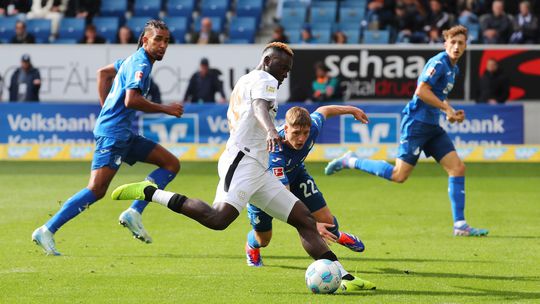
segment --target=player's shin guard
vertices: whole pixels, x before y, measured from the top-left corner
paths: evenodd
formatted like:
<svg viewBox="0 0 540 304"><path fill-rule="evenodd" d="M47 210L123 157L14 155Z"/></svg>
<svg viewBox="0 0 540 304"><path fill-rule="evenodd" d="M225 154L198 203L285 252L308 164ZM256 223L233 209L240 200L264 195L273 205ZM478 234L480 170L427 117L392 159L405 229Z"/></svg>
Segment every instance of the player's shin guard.
<svg viewBox="0 0 540 304"><path fill-rule="evenodd" d="M465 176L455 177L450 176L448 182L448 192L451 204L453 219L454 223L460 221L465 221L464 215L465 199Z"/></svg>
<svg viewBox="0 0 540 304"><path fill-rule="evenodd" d="M60 227L86 209L97 200L96 197L92 191L86 188L85 188L80 191L68 199L61 208L45 225L50 232L55 233Z"/></svg>
<svg viewBox="0 0 540 304"><path fill-rule="evenodd" d="M392 175L393 170L394 166L385 161L380 160L360 159L354 159L354 168L364 171L370 174L384 178L391 181ZM349 159L352 163L353 158Z"/></svg>
<svg viewBox="0 0 540 304"><path fill-rule="evenodd" d="M168 170L162 168L158 168L149 174L146 180L150 181L153 183L157 184L159 189L163 189L175 178L176 174ZM142 214L143 210L145 209L149 202L142 200L134 200L130 208L131 208Z"/></svg>

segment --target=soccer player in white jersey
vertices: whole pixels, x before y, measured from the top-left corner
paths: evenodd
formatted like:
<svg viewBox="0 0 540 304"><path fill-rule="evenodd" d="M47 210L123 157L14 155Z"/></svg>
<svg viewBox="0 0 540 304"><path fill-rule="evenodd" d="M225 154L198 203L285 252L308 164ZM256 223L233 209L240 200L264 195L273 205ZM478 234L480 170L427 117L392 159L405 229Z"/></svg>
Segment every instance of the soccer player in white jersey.
<svg viewBox="0 0 540 304"><path fill-rule="evenodd" d="M261 60L257 68L239 79L232 92L227 114L230 131L230 135L225 150L219 159L218 168L220 180L217 187L215 199L212 206L198 199L190 198L184 195L158 189L152 182L146 181L120 186L112 192L112 199L120 200L143 199L161 204L176 212L192 218L208 228L216 230L224 230L236 219L249 201L273 217L288 223L297 229L304 249L313 259L328 259L335 262L342 272L343 280L342 286L344 290L376 289L374 284L351 275L343 267L318 232L315 221L308 208L283 185L268 169L269 153L281 148L281 139L274 124L274 119L277 112L277 90L291 69L293 61L293 51L285 44L276 42L267 45L264 49Z"/></svg>

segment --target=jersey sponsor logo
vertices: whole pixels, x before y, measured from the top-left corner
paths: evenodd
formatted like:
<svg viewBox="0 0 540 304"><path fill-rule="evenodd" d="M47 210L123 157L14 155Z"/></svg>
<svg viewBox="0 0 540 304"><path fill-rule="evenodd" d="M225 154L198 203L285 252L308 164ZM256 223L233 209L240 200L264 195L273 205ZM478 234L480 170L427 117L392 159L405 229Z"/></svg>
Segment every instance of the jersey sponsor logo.
<svg viewBox="0 0 540 304"><path fill-rule="evenodd" d="M135 79L138 80L142 80L143 76L143 72L142 71L139 71L135 72Z"/></svg>
<svg viewBox="0 0 540 304"><path fill-rule="evenodd" d="M282 167L274 167L276 168L272 168L273 174L280 179L284 178L284 168Z"/></svg>
<svg viewBox="0 0 540 304"><path fill-rule="evenodd" d="M276 88L271 86L267 85L265 89L266 91L266 92L270 93L274 93L276 92Z"/></svg>
<svg viewBox="0 0 540 304"><path fill-rule="evenodd" d="M279 157L274 157L276 158L272 158L272 162L277 162L282 159Z"/></svg>

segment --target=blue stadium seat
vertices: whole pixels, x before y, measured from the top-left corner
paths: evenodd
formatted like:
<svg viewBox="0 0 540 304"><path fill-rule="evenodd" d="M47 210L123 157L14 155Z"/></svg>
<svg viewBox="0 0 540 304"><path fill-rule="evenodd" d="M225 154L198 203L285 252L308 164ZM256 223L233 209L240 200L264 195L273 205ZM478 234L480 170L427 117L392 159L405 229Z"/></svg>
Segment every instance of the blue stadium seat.
<svg viewBox="0 0 540 304"><path fill-rule="evenodd" d="M283 19L280 23L280 24L286 31L291 30L301 30L304 25L304 22L300 22L299 20L295 20L283 21Z"/></svg>
<svg viewBox="0 0 540 304"><path fill-rule="evenodd" d="M57 38L59 39L55 39L53 43L56 44L77 44L78 42L78 40L77 39L69 38L61 39L63 38Z"/></svg>
<svg viewBox="0 0 540 304"><path fill-rule="evenodd" d="M339 11L340 16L339 18L341 23L354 23L358 24L363 20L365 13L365 9L361 8L345 7L341 7Z"/></svg>
<svg viewBox="0 0 540 304"><path fill-rule="evenodd" d="M195 0L167 0L167 12L168 16L178 16L187 17L190 21L192 17L192 13L195 9Z"/></svg>
<svg viewBox="0 0 540 304"><path fill-rule="evenodd" d="M202 0L201 3L201 15L203 16L212 17L216 16L217 17L225 17L227 12L229 8L229 0Z"/></svg>
<svg viewBox="0 0 540 304"><path fill-rule="evenodd" d="M338 9L337 8L338 1L334 0L312 0L311 3L311 7L322 7Z"/></svg>
<svg viewBox="0 0 540 304"><path fill-rule="evenodd" d="M330 22L335 22L336 18L336 12L337 12L335 7L329 7L331 6L327 7L312 7L311 10L311 16L310 20L312 24L323 22L327 23Z"/></svg>
<svg viewBox="0 0 540 304"><path fill-rule="evenodd" d="M61 19L58 31L58 39L74 39L78 40L83 38L85 29L85 19L81 18L75 18L65 17Z"/></svg>
<svg viewBox="0 0 540 304"><path fill-rule="evenodd" d="M333 27L333 23L329 22L321 22L319 23L311 23L310 26L312 30L326 30L331 31Z"/></svg>
<svg viewBox="0 0 540 304"><path fill-rule="evenodd" d="M307 8L303 7L284 7L282 13L281 19L280 21L282 24L287 23L304 23L306 19L307 12Z"/></svg>
<svg viewBox="0 0 540 304"><path fill-rule="evenodd" d="M173 38L175 43L185 43L185 35L187 31L188 33L188 27L189 23L187 17L165 17L164 20L168 27L171 35Z"/></svg>
<svg viewBox="0 0 540 304"><path fill-rule="evenodd" d="M161 0L135 0L134 7L134 16L150 16L154 18L158 18L161 10L161 6L162 6Z"/></svg>
<svg viewBox="0 0 540 304"><path fill-rule="evenodd" d="M285 1L283 4L283 8L298 8L298 7L306 9L308 5L305 1L293 0L283 0Z"/></svg>
<svg viewBox="0 0 540 304"><path fill-rule="evenodd" d="M360 23L350 22L339 22L334 24L334 30L359 30L361 26L361 24Z"/></svg>
<svg viewBox="0 0 540 304"><path fill-rule="evenodd" d="M118 17L125 18L125 11L126 13L128 7L127 4L127 0L103 0L105 1L101 1L100 14L102 16L116 16Z"/></svg>
<svg viewBox="0 0 540 304"><path fill-rule="evenodd" d="M367 5L367 0L342 0L340 7L350 7L363 8L365 9Z"/></svg>
<svg viewBox="0 0 540 304"><path fill-rule="evenodd" d="M331 34L329 28L328 30L324 29L313 29L312 31L313 39L312 43L317 44L327 44L331 42Z"/></svg>
<svg viewBox="0 0 540 304"><path fill-rule="evenodd" d="M126 25L132 32L134 36L135 37L139 37L139 36L143 30L147 22L151 19L153 19L150 17L133 17L129 19L128 19L126 23Z"/></svg>
<svg viewBox="0 0 540 304"><path fill-rule="evenodd" d="M223 32L225 18L217 17L208 17L211 19L212 23L212 30L219 33ZM201 19L204 18L200 16L196 18L195 18L193 22L193 28L195 32L199 32L201 27Z"/></svg>
<svg viewBox="0 0 540 304"><path fill-rule="evenodd" d="M17 17L0 17L0 42L5 43L9 42L15 34L15 26L17 21Z"/></svg>
<svg viewBox="0 0 540 304"><path fill-rule="evenodd" d="M237 0L236 5L236 15L240 17L256 17L257 19L257 26L260 22L261 18L264 7L263 2L263 0Z"/></svg>
<svg viewBox="0 0 540 304"><path fill-rule="evenodd" d="M290 45L291 44L296 44L300 43L301 39L301 29L289 29L291 30L286 30L285 34L288 36Z"/></svg>
<svg viewBox="0 0 540 304"><path fill-rule="evenodd" d="M389 30L367 30L365 31L364 32L364 39L363 43L366 44L388 44L389 42L390 35Z"/></svg>
<svg viewBox="0 0 540 304"><path fill-rule="evenodd" d="M468 23L466 26L468 30L468 40L472 43L480 43L480 25L477 23Z"/></svg>
<svg viewBox="0 0 540 304"><path fill-rule="evenodd" d="M225 40L225 44L248 44L253 43L246 39L237 38L233 39L229 38L230 39Z"/></svg>
<svg viewBox="0 0 540 304"><path fill-rule="evenodd" d="M26 24L27 30L30 33L35 37L37 43L49 43L49 38L51 34L51 21L48 19L29 19Z"/></svg>
<svg viewBox="0 0 540 304"><path fill-rule="evenodd" d="M342 31L347 37L347 44L358 44L360 41L360 30L358 29L348 29L346 30L342 30Z"/></svg>
<svg viewBox="0 0 540 304"><path fill-rule="evenodd" d="M253 43L255 39L255 34L257 29L256 24L256 17L232 17L229 27L229 39L248 39L249 43Z"/></svg>
<svg viewBox="0 0 540 304"><path fill-rule="evenodd" d="M119 17L94 17L92 22L96 27L97 33L108 41L106 42L112 43L116 42L117 33L119 28Z"/></svg>

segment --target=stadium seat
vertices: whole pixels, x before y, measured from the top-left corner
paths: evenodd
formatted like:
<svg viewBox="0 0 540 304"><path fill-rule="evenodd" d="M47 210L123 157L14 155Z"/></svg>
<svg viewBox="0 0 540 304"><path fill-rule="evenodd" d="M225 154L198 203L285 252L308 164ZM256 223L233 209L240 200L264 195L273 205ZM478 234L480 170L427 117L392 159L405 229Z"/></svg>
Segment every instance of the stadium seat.
<svg viewBox="0 0 540 304"><path fill-rule="evenodd" d="M477 23L468 23L466 26L468 30L468 39L470 43L480 43L480 25Z"/></svg>
<svg viewBox="0 0 540 304"><path fill-rule="evenodd" d="M334 24L334 30L360 30L361 25L360 23L350 22L341 22L341 21L339 22Z"/></svg>
<svg viewBox="0 0 540 304"><path fill-rule="evenodd" d="M291 44L299 44L301 41L301 29L289 29L291 30L286 30L285 34L288 36L290 45Z"/></svg>
<svg viewBox="0 0 540 304"><path fill-rule="evenodd" d="M343 0L341 3L340 7L350 7L363 8L365 9L367 5L367 0Z"/></svg>
<svg viewBox="0 0 540 304"><path fill-rule="evenodd" d="M331 42L331 34L329 29L313 29L312 31L313 39L312 43L315 44L327 44Z"/></svg>
<svg viewBox="0 0 540 304"><path fill-rule="evenodd" d="M61 19L58 31L58 39L74 39L78 40L83 38L85 29L85 19L81 18L75 18L65 17Z"/></svg>
<svg viewBox="0 0 540 304"><path fill-rule="evenodd" d="M347 44L358 44L360 41L360 30L356 29L347 29L342 31L347 37Z"/></svg>
<svg viewBox="0 0 540 304"><path fill-rule="evenodd" d="M119 22L118 17L94 17L92 22L96 27L96 29L99 35L106 39L108 43L112 43L116 42L118 29L119 29Z"/></svg>
<svg viewBox="0 0 540 304"><path fill-rule="evenodd" d="M327 7L312 7L311 10L311 16L310 21L314 24L322 22L325 23L331 22L335 22L336 18L336 8L334 7L329 6Z"/></svg>
<svg viewBox="0 0 540 304"><path fill-rule="evenodd" d="M219 33L223 32L225 18L217 17L208 17L211 19L212 23L212 30ZM204 18L200 16L196 18L195 18L193 22L193 28L195 32L199 32L201 27L201 19Z"/></svg>
<svg viewBox="0 0 540 304"><path fill-rule="evenodd" d="M263 0L238 0L236 3L236 15L240 17L256 17L257 19L257 27L260 22L262 14L264 8L263 4Z"/></svg>
<svg viewBox="0 0 540 304"><path fill-rule="evenodd" d="M310 26L312 30L326 30L331 31L333 27L333 23L329 22L320 22L318 23L311 23Z"/></svg>
<svg viewBox="0 0 540 304"><path fill-rule="evenodd" d="M363 43L366 44L388 44L390 35L389 30L368 30L364 31L364 39Z"/></svg>
<svg viewBox="0 0 540 304"><path fill-rule="evenodd" d="M283 4L283 8L298 8L298 7L306 9L308 6L308 5L305 1L293 0L283 0L285 1Z"/></svg>
<svg viewBox="0 0 540 304"><path fill-rule="evenodd" d="M256 24L256 17L232 17L229 27L229 39L245 39L249 41L249 43L253 43L255 39L255 34L257 29Z"/></svg>
<svg viewBox="0 0 540 304"><path fill-rule="evenodd" d="M125 18L125 14L127 10L128 6L127 5L127 0L110 0L106 1L101 1L100 14L102 16L115 16L123 18Z"/></svg>
<svg viewBox="0 0 540 304"><path fill-rule="evenodd" d="M140 35L149 19L150 21L151 17L133 17L129 19L128 19L126 23L126 25L132 32L134 36L134 37L138 37Z"/></svg>
<svg viewBox="0 0 540 304"><path fill-rule="evenodd" d="M35 37L37 43L49 43L49 38L51 34L51 21L48 19L29 19L26 24L27 30L30 33Z"/></svg>
<svg viewBox="0 0 540 304"><path fill-rule="evenodd" d="M225 17L227 12L229 8L229 0L202 0L200 5L201 9L201 15L203 16L212 17L216 16L217 17Z"/></svg>
<svg viewBox="0 0 540 304"><path fill-rule="evenodd" d="M339 18L341 23L358 24L363 20L365 14L365 10L362 8L345 7L341 7L339 11L340 16Z"/></svg>
<svg viewBox="0 0 540 304"><path fill-rule="evenodd" d="M299 23L301 24L305 22L307 13L307 8L303 7L284 7L282 13L281 19L280 21L282 24L287 23Z"/></svg>
<svg viewBox="0 0 540 304"><path fill-rule="evenodd" d="M149 16L154 18L158 18L161 10L161 0L135 0L134 7L134 16Z"/></svg>
<svg viewBox="0 0 540 304"><path fill-rule="evenodd" d="M55 39L53 43L56 44L77 44L78 42L78 40L77 39L69 38L61 39L63 38L57 38L59 39Z"/></svg>
<svg viewBox="0 0 540 304"><path fill-rule="evenodd" d="M168 16L175 16L188 17L188 21L190 21L192 17L192 13L195 9L195 1L193 0L167 0L167 12Z"/></svg>
<svg viewBox="0 0 540 304"><path fill-rule="evenodd" d="M168 27L171 35L173 38L175 43L185 43L185 35L187 31L188 33L188 18L186 17L165 17L164 20Z"/></svg>
<svg viewBox="0 0 540 304"><path fill-rule="evenodd" d="M239 38L233 39L230 38L225 40L225 44L248 44L253 43L246 39L241 39Z"/></svg>
<svg viewBox="0 0 540 304"><path fill-rule="evenodd" d="M17 21L17 17L0 17L0 42L5 43L9 42L15 34L15 26Z"/></svg>

